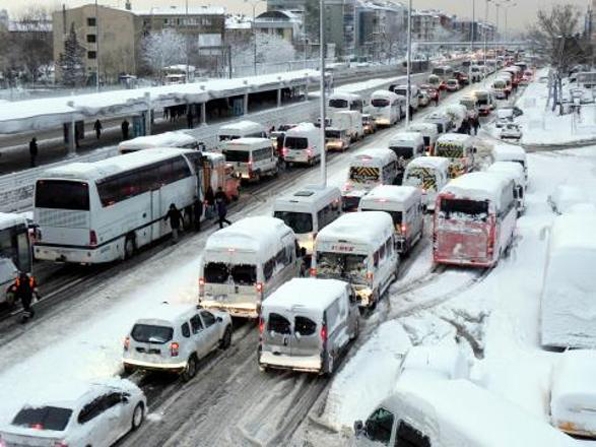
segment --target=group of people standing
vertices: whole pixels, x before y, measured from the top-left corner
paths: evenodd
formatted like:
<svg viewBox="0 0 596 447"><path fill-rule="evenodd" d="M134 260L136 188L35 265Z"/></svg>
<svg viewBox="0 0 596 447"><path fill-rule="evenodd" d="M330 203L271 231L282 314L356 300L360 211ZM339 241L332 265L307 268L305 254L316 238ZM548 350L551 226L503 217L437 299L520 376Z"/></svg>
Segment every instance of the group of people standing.
<svg viewBox="0 0 596 447"><path fill-rule="evenodd" d="M469 117L469 118L463 121L461 126L459 130L459 133L465 134L472 135L472 131L474 136L478 134L478 130L480 127L479 117Z"/></svg>

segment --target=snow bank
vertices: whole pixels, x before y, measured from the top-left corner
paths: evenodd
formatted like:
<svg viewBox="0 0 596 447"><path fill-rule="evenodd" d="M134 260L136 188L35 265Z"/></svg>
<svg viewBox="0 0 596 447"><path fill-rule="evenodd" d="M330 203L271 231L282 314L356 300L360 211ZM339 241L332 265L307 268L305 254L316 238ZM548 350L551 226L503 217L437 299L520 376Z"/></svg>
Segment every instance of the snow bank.
<svg viewBox="0 0 596 447"><path fill-rule="evenodd" d="M364 345L360 348L356 354L335 377L328 394L323 419L332 426L339 430L343 426L351 427L356 420L365 420L375 407L384 399L392 393L399 374L399 367L405 354L411 346L408 336L399 323L395 321L390 321L381 325Z"/></svg>

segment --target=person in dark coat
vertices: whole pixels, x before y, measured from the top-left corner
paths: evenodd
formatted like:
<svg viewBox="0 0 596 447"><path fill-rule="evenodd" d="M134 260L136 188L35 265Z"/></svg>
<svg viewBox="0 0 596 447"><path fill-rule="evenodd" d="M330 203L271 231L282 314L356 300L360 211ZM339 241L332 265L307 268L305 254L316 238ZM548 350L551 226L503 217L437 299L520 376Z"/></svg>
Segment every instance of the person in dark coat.
<svg viewBox="0 0 596 447"><path fill-rule="evenodd" d="M35 137L33 137L30 142L29 145L30 159L30 163L31 167L35 167L37 165L36 164L35 160L38 154L38 148L37 141Z"/></svg>
<svg viewBox="0 0 596 447"><path fill-rule="evenodd" d="M227 213L227 205L228 199L225 193L220 186L215 194L215 202L218 218L218 222L220 229L223 228L223 224L226 223L229 225L231 225L230 221L226 219Z"/></svg>
<svg viewBox="0 0 596 447"><path fill-rule="evenodd" d="M172 231L173 243L177 243L178 239L178 235L181 223L183 218L181 212L176 208L175 204L171 203L169 209L169 210L164 219L165 222L169 219Z"/></svg>
<svg viewBox="0 0 596 447"><path fill-rule="evenodd" d="M206 217L212 217L214 212L215 199L215 195L212 187L209 185L205 193L205 202L207 206L207 212L208 216Z"/></svg>
<svg viewBox="0 0 596 447"><path fill-rule="evenodd" d="M472 126L474 130L474 134L476 135L478 134L478 130L480 127L480 125L479 118L477 117L473 119Z"/></svg>
<svg viewBox="0 0 596 447"><path fill-rule="evenodd" d="M189 110L187 114L187 125L188 129L192 129L194 124L194 119L193 114L191 109L189 107Z"/></svg>
<svg viewBox="0 0 596 447"><path fill-rule="evenodd" d="M15 301L20 300L23 307L23 313L22 322L25 322L34 317L34 311L32 307L33 299L34 294L39 300L41 297L38 291L35 278L25 272L21 272L14 282L13 287L15 297Z"/></svg>
<svg viewBox="0 0 596 447"><path fill-rule="evenodd" d="M126 119L122 122L121 127L123 140L128 140L129 136L129 128L130 124L129 123Z"/></svg>
<svg viewBox="0 0 596 447"><path fill-rule="evenodd" d="M202 200L199 199L196 195L193 204L193 216L194 228L197 233L201 230L201 219L203 215L203 204Z"/></svg>
<svg viewBox="0 0 596 447"><path fill-rule="evenodd" d="M98 141L99 140L101 135L102 127L102 125L99 119L98 118L95 122L93 127L96 133L96 137Z"/></svg>

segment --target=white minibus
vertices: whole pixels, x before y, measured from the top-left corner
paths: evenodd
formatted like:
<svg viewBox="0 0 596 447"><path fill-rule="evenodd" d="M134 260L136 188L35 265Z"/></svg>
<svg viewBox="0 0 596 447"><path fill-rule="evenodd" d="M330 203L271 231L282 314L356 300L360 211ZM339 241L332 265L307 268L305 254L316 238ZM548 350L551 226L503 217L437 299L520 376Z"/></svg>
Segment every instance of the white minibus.
<svg viewBox="0 0 596 447"><path fill-rule="evenodd" d="M285 162L289 164L293 164L297 163L302 164L312 165L320 160L322 150L320 142L320 130L311 123L301 123L296 126L286 131L283 144L282 155Z"/></svg>
<svg viewBox="0 0 596 447"><path fill-rule="evenodd" d="M224 125L220 127L217 134L219 142L222 142L235 139L251 137L256 138L267 138L267 131L263 125L254 121L243 120Z"/></svg>
<svg viewBox="0 0 596 447"><path fill-rule="evenodd" d="M376 186L383 184L395 184L398 174L397 157L393 151L389 149L366 149L351 157L348 174L348 178L342 189L343 210L356 210L361 197Z"/></svg>
<svg viewBox="0 0 596 447"><path fill-rule="evenodd" d="M506 99L508 95L507 88L507 83L505 79L501 78L497 78L491 83L490 89L493 95L497 99Z"/></svg>
<svg viewBox="0 0 596 447"><path fill-rule="evenodd" d="M433 68L432 73L432 74L439 77L442 81L444 83L449 79L453 78L453 68L449 66L440 66Z"/></svg>
<svg viewBox="0 0 596 447"><path fill-rule="evenodd" d="M395 93L385 90L378 90L371 93L370 109L370 113L378 126L383 126L388 127L394 125L400 120L401 114L399 97Z"/></svg>
<svg viewBox="0 0 596 447"><path fill-rule="evenodd" d="M360 140L364 137L364 129L362 123L362 115L359 111L351 110L340 110L342 111L337 111L330 114L333 128L340 129L345 129L350 137L350 141L353 142Z"/></svg>
<svg viewBox="0 0 596 447"><path fill-rule="evenodd" d="M311 275L320 278L344 280L352 284L358 297L360 306L365 307L374 307L383 294L397 277L398 273L399 258L395 246L395 236L393 222L389 214L383 212L372 211L366 212L344 214L319 232L316 238L311 267Z"/></svg>
<svg viewBox="0 0 596 447"><path fill-rule="evenodd" d="M522 215L525 211L526 207L525 197L526 181L522 166L518 163L506 161L498 161L489 166L486 172L505 175L514 181L515 185L515 191L514 195L517 205L516 205L518 217Z"/></svg>
<svg viewBox="0 0 596 447"><path fill-rule="evenodd" d="M476 149L474 146L474 139L469 135L453 133L447 133L439 137L435 146L434 156L449 158L450 164L449 168L450 178L455 178L474 169L475 156Z"/></svg>
<svg viewBox="0 0 596 447"><path fill-rule="evenodd" d="M194 137L183 132L165 132L160 134L147 136L143 136L121 142L118 146L119 153L124 154L140 150L152 148L168 148L166 147L178 148L199 149L200 145L199 141Z"/></svg>
<svg viewBox="0 0 596 447"><path fill-rule="evenodd" d="M419 91L419 87L415 84L410 84L410 105L414 111L418 110L419 106L419 97L418 99ZM392 90L394 93L405 98L408 96L407 91L407 84L399 84L401 85L394 86ZM404 112L405 114L405 109Z"/></svg>
<svg viewBox="0 0 596 447"><path fill-rule="evenodd" d="M183 212L185 225L190 226L193 201L197 195L202 199L202 170L199 166L201 155L198 150L166 148L162 149L148 149L89 163L73 163L47 170L36 182L34 197L34 220L39 224L41 236L34 246L35 259L88 264L101 263L131 257L137 249L171 232L170 226L164 219L171 203Z"/></svg>
<svg viewBox="0 0 596 447"><path fill-rule="evenodd" d="M388 148L394 152L398 160L399 168L401 175L409 162L414 159L425 155L426 147L424 143L424 138L420 132L397 132L391 137L388 144Z"/></svg>
<svg viewBox="0 0 596 447"><path fill-rule="evenodd" d="M433 123L418 122L410 124L406 130L406 132L416 132L421 134L423 138L426 149L426 154L432 154L433 152L435 143L439 136L437 125Z"/></svg>
<svg viewBox="0 0 596 447"><path fill-rule="evenodd" d="M273 216L281 220L295 232L299 246L306 249L307 254L312 254L314 239L319 231L341 215L341 193L339 188L331 186L307 185L294 193L276 198L273 207Z"/></svg>
<svg viewBox="0 0 596 447"><path fill-rule="evenodd" d="M330 113L336 111L348 110L352 110L359 111L361 114L363 111L364 103L360 95L351 93L334 93L329 96L327 104Z"/></svg>
<svg viewBox="0 0 596 447"><path fill-rule="evenodd" d="M396 247L399 253L403 255L409 252L412 247L423 237L424 217L421 192L417 187L406 186L382 185L375 188L362 198L359 205L359 211L363 212L370 211L383 211L387 213L391 216L394 225L396 236Z"/></svg>
<svg viewBox="0 0 596 447"><path fill-rule="evenodd" d="M296 252L296 239L293 231L280 220L271 217L257 216L242 219L210 235L205 245L199 268L199 305L204 308L227 311L234 317L257 318L263 301L280 286L299 274L299 263Z"/></svg>
<svg viewBox="0 0 596 447"><path fill-rule="evenodd" d="M414 186L421 189L423 203L427 210L434 210L435 206L436 194L449 182L449 169L450 163L448 159L443 157L428 156L426 157L419 157L411 161L406 168L403 178L402 184L408 186Z"/></svg>
<svg viewBox="0 0 596 447"><path fill-rule="evenodd" d="M232 165L236 174L242 179L252 181L259 181L264 176L274 176L278 174L278 158L273 148L269 139L265 138L246 137L224 142L222 151L228 163Z"/></svg>
<svg viewBox="0 0 596 447"><path fill-rule="evenodd" d="M526 187L528 183L528 170L527 155L524 149L518 146L512 145L497 145L493 148L492 153L493 159L496 161L508 161L515 162L521 165L524 171L526 182Z"/></svg>

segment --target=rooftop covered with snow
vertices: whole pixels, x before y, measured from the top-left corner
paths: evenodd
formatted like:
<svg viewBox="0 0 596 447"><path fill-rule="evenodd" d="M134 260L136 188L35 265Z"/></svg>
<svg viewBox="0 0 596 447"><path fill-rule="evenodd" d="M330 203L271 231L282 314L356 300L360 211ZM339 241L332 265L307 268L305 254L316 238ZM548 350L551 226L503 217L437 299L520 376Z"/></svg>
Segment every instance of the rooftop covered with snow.
<svg viewBox="0 0 596 447"><path fill-rule="evenodd" d="M503 189L506 185L506 181L503 177L483 172L473 172L461 176L451 180L440 192L453 194L457 198L475 200L479 201L488 200L493 203L499 208Z"/></svg>
<svg viewBox="0 0 596 447"><path fill-rule="evenodd" d="M290 281L285 283L270 296L266 300L263 305L264 308L273 307L289 309L298 306L314 310L323 311L339 296L346 291L346 282L333 279L295 278Z"/></svg>
<svg viewBox="0 0 596 447"><path fill-rule="evenodd" d="M334 221L319 231L316 239L316 243L333 241L338 242L344 240L350 243L357 243L366 244L384 241L393 233L393 221L389 214L382 211L365 211L367 212L349 213L344 214Z"/></svg>
<svg viewBox="0 0 596 447"><path fill-rule="evenodd" d="M424 157L417 157L411 160L408 165L406 169L411 169L415 167L427 168L438 169L447 169L450 163L449 159L444 157L430 156Z"/></svg>

